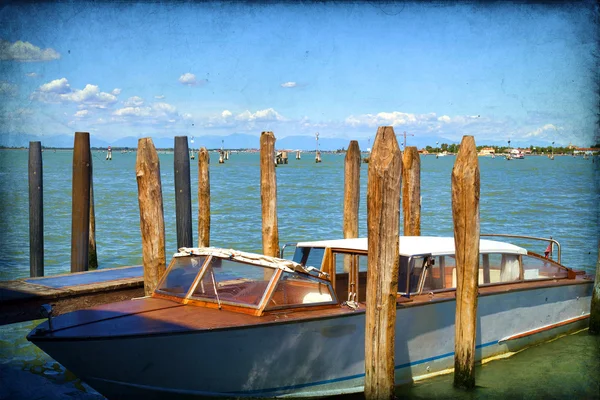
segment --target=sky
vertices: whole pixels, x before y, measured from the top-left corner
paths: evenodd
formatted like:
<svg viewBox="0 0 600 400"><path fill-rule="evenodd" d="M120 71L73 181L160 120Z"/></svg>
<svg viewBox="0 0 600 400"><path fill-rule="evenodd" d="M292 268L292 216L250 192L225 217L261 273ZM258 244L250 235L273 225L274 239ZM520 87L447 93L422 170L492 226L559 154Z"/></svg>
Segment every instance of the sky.
<svg viewBox="0 0 600 400"><path fill-rule="evenodd" d="M79 3L11 4L0 6L0 135L41 135L46 137L84 131L109 143L124 137L159 137L245 134L259 135L263 131L273 131L278 138L298 135L356 139L373 138L378 126L392 125L396 132L459 142L463 135L474 135L477 143L511 140L518 143L590 146L598 141L599 86L598 9L593 1L561 5L473 3L306 3L302 4L220 3Z"/></svg>

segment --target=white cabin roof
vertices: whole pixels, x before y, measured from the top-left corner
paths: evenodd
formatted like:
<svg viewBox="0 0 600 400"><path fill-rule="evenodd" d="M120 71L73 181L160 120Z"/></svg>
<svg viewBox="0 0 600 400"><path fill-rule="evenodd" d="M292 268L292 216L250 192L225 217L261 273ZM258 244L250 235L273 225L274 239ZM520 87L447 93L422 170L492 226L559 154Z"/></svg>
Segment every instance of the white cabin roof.
<svg viewBox="0 0 600 400"><path fill-rule="evenodd" d="M399 253L403 256L410 256L422 254L441 255L455 254L454 237L411 236L401 236L399 242ZM351 239L344 239L304 242L299 242L296 247L305 247L334 248L339 249L368 251L367 238L353 238ZM509 243L498 241L484 239L480 239L480 253L484 254L488 253L527 254L527 250L523 248Z"/></svg>

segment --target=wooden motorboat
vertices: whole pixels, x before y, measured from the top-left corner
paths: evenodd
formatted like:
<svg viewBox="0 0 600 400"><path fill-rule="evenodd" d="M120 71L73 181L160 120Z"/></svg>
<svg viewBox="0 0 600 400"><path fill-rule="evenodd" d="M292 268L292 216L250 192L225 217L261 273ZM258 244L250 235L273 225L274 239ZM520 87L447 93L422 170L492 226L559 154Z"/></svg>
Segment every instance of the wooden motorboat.
<svg viewBox="0 0 600 400"><path fill-rule="evenodd" d="M109 399L155 398L272 397L322 396L363 391L364 382L365 304L367 272L367 238L297 243L292 261L237 251L213 248L183 248L175 255L157 288L151 296L77 311L52 318L42 323L28 335L28 339ZM482 361L511 354L530 345L586 327L589 316L593 279L568 268L557 262L503 241L481 239L480 245L479 293L477 317L476 359ZM395 332L395 383L402 384L453 370L456 270L453 238L427 237L400 237L400 254Z"/></svg>

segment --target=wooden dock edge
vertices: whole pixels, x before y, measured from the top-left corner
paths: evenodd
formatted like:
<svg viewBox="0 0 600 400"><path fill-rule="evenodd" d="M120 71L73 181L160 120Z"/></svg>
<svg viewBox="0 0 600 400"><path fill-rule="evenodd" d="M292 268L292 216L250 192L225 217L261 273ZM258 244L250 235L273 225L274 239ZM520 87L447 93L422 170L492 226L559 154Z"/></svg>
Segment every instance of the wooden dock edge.
<svg viewBox="0 0 600 400"><path fill-rule="evenodd" d="M143 276L108 280L99 282L54 288L35 283L31 283L38 280L42 283L44 278L24 278L16 280L0 282L0 326L20 322L43 318L40 312L42 304L52 304L54 316L98 305L121 301L144 296L144 287ZM76 274L68 274L51 276L51 278L70 277ZM108 270L96 270L98 271L81 272L81 274L94 274Z"/></svg>

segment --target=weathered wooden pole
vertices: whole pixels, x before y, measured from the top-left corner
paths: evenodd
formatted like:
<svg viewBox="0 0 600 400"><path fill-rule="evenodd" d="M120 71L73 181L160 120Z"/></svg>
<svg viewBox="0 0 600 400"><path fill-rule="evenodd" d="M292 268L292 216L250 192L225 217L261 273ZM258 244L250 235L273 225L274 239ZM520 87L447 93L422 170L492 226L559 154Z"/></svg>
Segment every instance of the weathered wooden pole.
<svg viewBox="0 0 600 400"><path fill-rule="evenodd" d="M95 210L94 203L93 180L93 160L92 155L90 150L90 210L89 221L88 262L88 269L94 270L98 268L97 253L96 241L95 234Z"/></svg>
<svg viewBox="0 0 600 400"><path fill-rule="evenodd" d="M273 132L262 132L260 139L260 171L261 173L260 182L262 213L262 234L263 252L265 255L279 257L279 243L277 213L277 189L275 167L273 160L273 156L275 147L275 137Z"/></svg>
<svg viewBox="0 0 600 400"><path fill-rule="evenodd" d="M202 147L198 152L198 247L206 247L210 246L210 187L209 170L210 156L206 148Z"/></svg>
<svg viewBox="0 0 600 400"><path fill-rule="evenodd" d="M596 266L596 270L594 286L592 295L589 326L589 331L591 334L598 335L600 334L600 240L598 246L598 258Z"/></svg>
<svg viewBox="0 0 600 400"><path fill-rule="evenodd" d="M410 146L405 149L403 156L403 188L402 199L404 222L404 236L420 236L421 197L420 188L420 159L417 147Z"/></svg>
<svg viewBox="0 0 600 400"><path fill-rule="evenodd" d="M394 397L394 351L396 308L396 298L398 282L400 200L401 192L402 156L393 128L388 126L378 128L372 151L368 173L367 208L368 239L369 245L366 308L365 354L365 398L370 399L389 399Z"/></svg>
<svg viewBox="0 0 600 400"><path fill-rule="evenodd" d="M455 355L454 386L470 389L475 387L475 377L474 373L475 357L476 323L479 256L480 226L479 215L480 185L480 175L474 136L463 136L459 151L452 172L452 212L453 216L457 274L455 329Z"/></svg>
<svg viewBox="0 0 600 400"><path fill-rule="evenodd" d="M29 220L30 242L30 277L40 277L44 275L44 261L43 212L43 168L41 146L41 142L37 141L32 141L29 146L28 172L29 188Z"/></svg>
<svg viewBox="0 0 600 400"><path fill-rule="evenodd" d="M187 136L176 136L174 148L174 164L175 176L174 180L175 188L176 216L177 248L186 247L193 247L192 224L191 200L190 164L188 156L188 140Z"/></svg>
<svg viewBox="0 0 600 400"><path fill-rule="evenodd" d="M144 272L144 286L146 295L150 295L156 287L165 270L166 265L165 250L165 235L163 205L159 158L151 138L140 138L138 144L136 163L136 176L138 188L138 198L140 210L140 226L142 242L142 249Z"/></svg>
<svg viewBox="0 0 600 400"><path fill-rule="evenodd" d="M88 270L89 241L90 187L91 166L89 132L76 132L74 140L73 161L72 200L72 226L71 249L71 272L80 272Z"/></svg>
<svg viewBox="0 0 600 400"><path fill-rule="evenodd" d="M344 193L343 226L343 234L344 238L357 238L359 233L358 223L358 219L360 195L360 173L361 159L359 146L357 140L352 140L349 145L345 158L344 169ZM345 258L344 263L344 272L350 272L349 258Z"/></svg>

